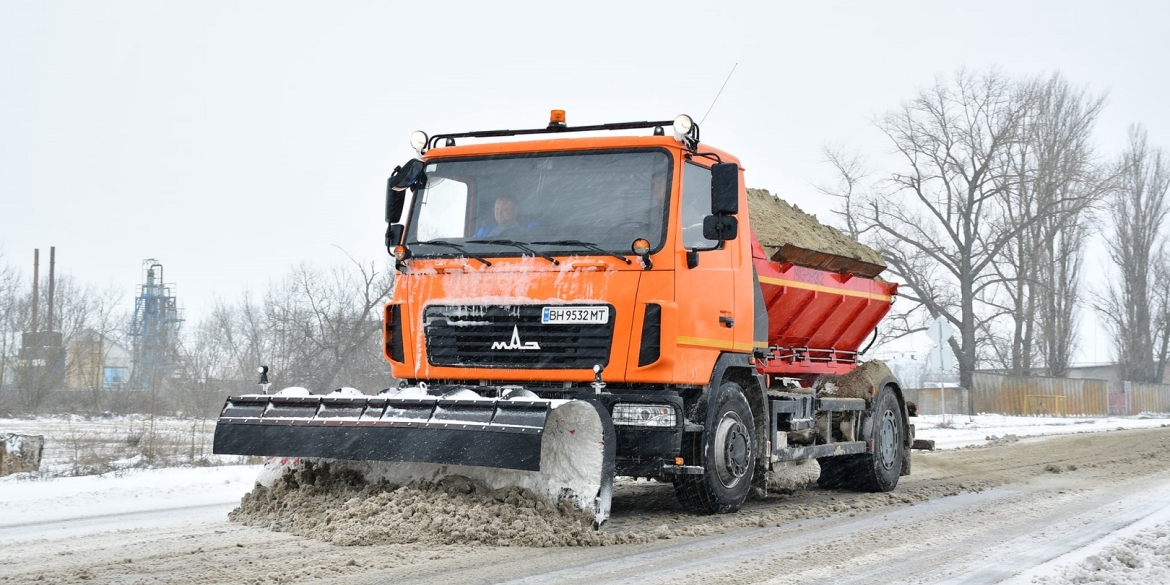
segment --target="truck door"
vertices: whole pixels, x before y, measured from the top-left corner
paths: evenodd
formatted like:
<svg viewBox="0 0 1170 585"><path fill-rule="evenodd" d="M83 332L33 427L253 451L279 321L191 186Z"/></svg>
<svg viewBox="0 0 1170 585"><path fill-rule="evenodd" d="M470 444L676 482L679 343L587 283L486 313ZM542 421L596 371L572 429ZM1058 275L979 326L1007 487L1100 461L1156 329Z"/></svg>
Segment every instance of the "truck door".
<svg viewBox="0 0 1170 585"><path fill-rule="evenodd" d="M680 374L694 376L693 380L678 380L679 383L706 383L712 370L690 372L700 364L713 364L719 352L740 349L747 352L750 348L733 348L733 327L752 327L750 318L743 323L736 322L733 269L735 265L732 256L736 248L728 241L721 249L701 250L717 246L719 242L704 239L702 233L703 218L711 213L711 172L709 168L690 162L683 164L683 171L678 231L676 240L676 287L675 296L679 311L677 342L680 350ZM688 268L687 251L701 249L697 253L698 262L694 268Z"/></svg>

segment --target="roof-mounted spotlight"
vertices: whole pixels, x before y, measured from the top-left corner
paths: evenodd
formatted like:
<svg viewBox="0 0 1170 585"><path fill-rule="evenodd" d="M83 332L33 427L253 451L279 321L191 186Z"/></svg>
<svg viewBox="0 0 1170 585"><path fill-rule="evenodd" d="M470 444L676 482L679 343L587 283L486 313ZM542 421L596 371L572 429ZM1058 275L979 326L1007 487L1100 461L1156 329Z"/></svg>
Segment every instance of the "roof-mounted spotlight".
<svg viewBox="0 0 1170 585"><path fill-rule="evenodd" d="M684 137L689 135L694 126L693 120L687 115L683 114L676 117L673 123L673 128L675 139L681 141Z"/></svg>
<svg viewBox="0 0 1170 585"><path fill-rule="evenodd" d="M699 141L699 129L690 116L684 114L676 117L673 122L672 128L675 139L681 142L689 149L693 151L696 149Z"/></svg>
<svg viewBox="0 0 1170 585"><path fill-rule="evenodd" d="M410 145L420 156L424 154L426 149L429 138L425 132L420 130L413 132L410 136Z"/></svg>

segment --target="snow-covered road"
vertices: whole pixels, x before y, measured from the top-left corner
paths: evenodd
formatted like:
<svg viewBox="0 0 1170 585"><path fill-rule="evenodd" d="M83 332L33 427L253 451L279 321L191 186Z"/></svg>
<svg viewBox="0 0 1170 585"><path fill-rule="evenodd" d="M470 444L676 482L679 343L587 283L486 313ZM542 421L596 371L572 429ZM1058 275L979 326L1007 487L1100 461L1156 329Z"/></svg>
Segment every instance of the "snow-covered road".
<svg viewBox="0 0 1170 585"><path fill-rule="evenodd" d="M222 521L252 486L260 466L226 466L201 468L178 468L154 470L128 470L97 476L73 477L21 481L17 476L0 481L0 546L6 542L40 538L71 537L97 532Z"/></svg>
<svg viewBox="0 0 1170 585"><path fill-rule="evenodd" d="M0 583L74 582L236 583L244 580L261 582L578 583L722 583L793 582L1023 583L1120 582L1170 582L1170 432L1165 421L1142 419L1077 419L987 420L977 416L975 424L919 418L919 437L934 438L943 445L986 443L986 436L1074 433L1066 436L1032 437L981 448L951 449L915 454L914 471L891 496L806 489L791 496L752 501L737 515L699 517L683 514L672 505L671 486L641 482L618 492L609 530L660 535L645 544L600 547L533 549L421 543L348 547L227 522L225 515L250 488L258 468L245 466L129 471L104 476L30 481L11 477L0 480L0 544L7 553L0 558Z"/></svg>

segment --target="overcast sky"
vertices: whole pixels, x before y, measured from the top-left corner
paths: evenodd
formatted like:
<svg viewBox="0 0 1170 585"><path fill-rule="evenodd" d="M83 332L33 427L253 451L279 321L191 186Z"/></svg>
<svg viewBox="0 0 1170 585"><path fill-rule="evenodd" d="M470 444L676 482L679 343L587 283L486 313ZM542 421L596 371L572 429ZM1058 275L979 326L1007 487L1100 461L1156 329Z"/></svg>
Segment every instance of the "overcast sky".
<svg viewBox="0 0 1170 585"><path fill-rule="evenodd" d="M88 282L125 287L128 309L146 257L161 260L190 318L199 318L217 296L234 300L246 289L258 290L302 260L322 265L346 260L339 248L360 259L383 259L383 189L389 171L412 156L407 139L411 131L445 132L543 126L551 108L566 109L569 125L670 118L682 112L701 119L734 64L739 65L701 129L704 141L739 155L751 186L765 188L824 218L830 207L813 188L829 176L820 149L837 143L876 155L886 150L871 121L941 74L997 66L1011 74L1037 75L1060 71L1073 82L1110 95L1097 132L1103 155L1120 150L1128 124L1142 122L1154 144L1170 147L1170 11L1166 2L805 2L801 3L579 2L62 2L0 0L0 245L5 261L31 271L32 248L57 246L59 269ZM1090 326L1081 361L1107 360L1107 347ZM1089 282L1100 282L1099 260L1086 267Z"/></svg>

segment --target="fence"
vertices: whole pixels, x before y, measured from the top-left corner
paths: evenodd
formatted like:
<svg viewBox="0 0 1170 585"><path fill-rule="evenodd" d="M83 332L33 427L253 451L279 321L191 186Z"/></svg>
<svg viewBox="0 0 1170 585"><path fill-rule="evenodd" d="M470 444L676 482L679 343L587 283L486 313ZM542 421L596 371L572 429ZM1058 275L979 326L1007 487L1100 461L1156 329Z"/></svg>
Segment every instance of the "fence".
<svg viewBox="0 0 1170 585"><path fill-rule="evenodd" d="M1017 377L986 373L974 373L970 397L976 413L1035 416L1080 416L1135 415L1143 413L1170 413L1170 385L1129 382L1111 383L1105 380L1031 377ZM960 410L952 411L954 400L949 394L958 391L950 390L947 397L947 411L966 413L968 409L965 402ZM928 402L938 402L937 389L934 396L921 394L926 390L917 390L918 396L924 396ZM937 407L932 405L930 410L924 410L922 414L936 414Z"/></svg>
<svg viewBox="0 0 1170 585"><path fill-rule="evenodd" d="M968 393L965 389L957 388L920 388L916 389L904 388L903 393L906 400L913 402L917 405L919 414L924 415L953 414L966 414L968 410Z"/></svg>
<svg viewBox="0 0 1170 585"><path fill-rule="evenodd" d="M1155 413L1170 413L1170 385L1129 382L1125 382L1123 391L1126 402L1128 414Z"/></svg>
<svg viewBox="0 0 1170 585"><path fill-rule="evenodd" d="M971 396L975 412L1011 415L1088 416L1105 416L1110 414L1109 384L1106 380L1027 377L1014 377L985 373L974 373Z"/></svg>

